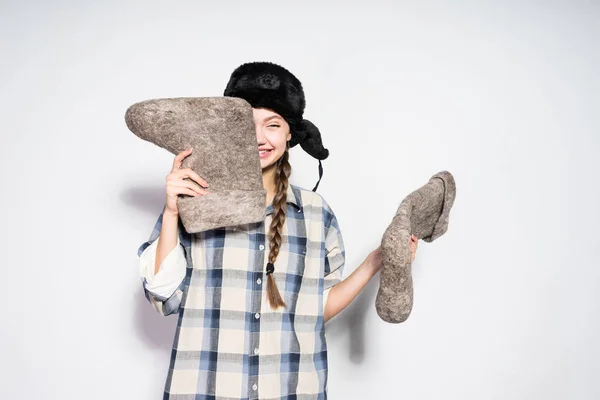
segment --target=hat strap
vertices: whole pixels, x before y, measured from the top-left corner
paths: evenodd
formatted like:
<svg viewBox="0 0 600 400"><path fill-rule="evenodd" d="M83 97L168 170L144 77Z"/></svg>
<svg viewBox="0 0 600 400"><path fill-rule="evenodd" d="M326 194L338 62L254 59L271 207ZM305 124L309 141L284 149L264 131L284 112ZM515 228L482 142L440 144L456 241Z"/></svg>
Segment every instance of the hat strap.
<svg viewBox="0 0 600 400"><path fill-rule="evenodd" d="M322 164L320 159L319 161L319 179L316 184L312 191L314 192L316 191L318 187L320 182L323 175L323 169Z"/></svg>

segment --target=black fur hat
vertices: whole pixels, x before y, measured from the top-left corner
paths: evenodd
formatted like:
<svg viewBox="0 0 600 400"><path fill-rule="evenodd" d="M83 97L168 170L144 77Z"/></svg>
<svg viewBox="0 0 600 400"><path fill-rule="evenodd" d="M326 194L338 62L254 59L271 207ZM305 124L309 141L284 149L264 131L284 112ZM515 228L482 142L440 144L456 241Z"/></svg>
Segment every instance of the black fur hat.
<svg viewBox="0 0 600 400"><path fill-rule="evenodd" d="M289 144L293 147L298 144L309 154L319 161L319 179L313 191L317 189L323 173L321 161L328 157L329 151L323 147L320 131L313 123L303 118L303 114L305 107L305 97L301 82L289 71L282 66L269 62L250 62L241 65L234 70L224 92L224 96L244 98L254 108L268 108L280 114L289 124L292 137Z"/></svg>

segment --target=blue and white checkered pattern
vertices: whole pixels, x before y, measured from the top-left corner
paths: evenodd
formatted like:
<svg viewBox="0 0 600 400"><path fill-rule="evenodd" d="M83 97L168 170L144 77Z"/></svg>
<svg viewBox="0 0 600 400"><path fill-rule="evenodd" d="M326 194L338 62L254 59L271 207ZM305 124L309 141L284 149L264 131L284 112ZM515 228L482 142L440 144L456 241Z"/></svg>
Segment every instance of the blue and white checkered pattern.
<svg viewBox="0 0 600 400"><path fill-rule="evenodd" d="M273 275L287 305L286 309L272 310L267 300L265 269L269 252L268 230L274 208L270 205L264 222L212 230L191 235L179 224L179 241L185 252L186 276L174 293L168 298L159 296L144 287L146 298L164 315L178 313L179 317L164 394L164 399L278 399L327 399L327 351L323 313L328 290L341 280L345 257L343 241L336 217L324 199L317 193L289 184L286 218L282 233L282 243ZM149 239L139 247L138 256L160 235L162 212Z"/></svg>

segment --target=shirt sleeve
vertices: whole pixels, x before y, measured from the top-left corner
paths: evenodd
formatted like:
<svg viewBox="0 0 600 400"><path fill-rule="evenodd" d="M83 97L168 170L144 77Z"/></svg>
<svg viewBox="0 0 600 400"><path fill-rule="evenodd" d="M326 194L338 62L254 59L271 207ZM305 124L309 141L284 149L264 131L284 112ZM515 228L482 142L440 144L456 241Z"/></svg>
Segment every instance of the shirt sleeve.
<svg viewBox="0 0 600 400"><path fill-rule="evenodd" d="M158 248L158 240L154 240L140 255L140 277L146 282L145 289L155 295L165 297L169 297L175 292L178 287L180 282L185 278L186 266L184 251L178 238L176 247L168 254L162 262L157 273L154 274L157 246Z"/></svg>
<svg viewBox="0 0 600 400"><path fill-rule="evenodd" d="M326 229L325 243L326 251L324 279L323 306L324 310L331 288L342 280L343 269L345 264L345 249L341 232L336 216L328 205L325 209Z"/></svg>
<svg viewBox="0 0 600 400"><path fill-rule="evenodd" d="M157 273L154 273L157 246L161 228L164 209L161 213L148 240L141 245L138 249L138 256L140 257L139 270L145 296L158 313L165 315L175 314L179 309L183 293L184 284L186 273L187 261L185 244L189 244L188 233L182 234L182 227L178 226L178 231L177 244L174 248L165 258L162 262Z"/></svg>

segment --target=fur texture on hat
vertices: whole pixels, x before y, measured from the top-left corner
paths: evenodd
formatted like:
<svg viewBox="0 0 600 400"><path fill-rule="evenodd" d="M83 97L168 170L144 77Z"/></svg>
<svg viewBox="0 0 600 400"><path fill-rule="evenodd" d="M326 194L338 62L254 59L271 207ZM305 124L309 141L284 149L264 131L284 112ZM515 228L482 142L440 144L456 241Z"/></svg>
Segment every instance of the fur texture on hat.
<svg viewBox="0 0 600 400"><path fill-rule="evenodd" d="M238 97L246 100L254 108L268 108L279 114L289 123L292 136L289 144L290 148L299 144L309 154L318 160L325 160L330 153L323 146L319 129L311 122L302 118L306 104L302 83L287 69L271 62L250 62L241 65L234 70L224 92L224 96Z"/></svg>

